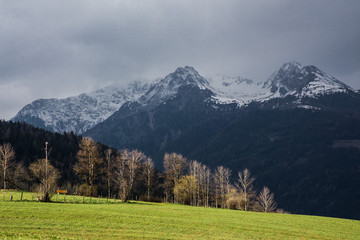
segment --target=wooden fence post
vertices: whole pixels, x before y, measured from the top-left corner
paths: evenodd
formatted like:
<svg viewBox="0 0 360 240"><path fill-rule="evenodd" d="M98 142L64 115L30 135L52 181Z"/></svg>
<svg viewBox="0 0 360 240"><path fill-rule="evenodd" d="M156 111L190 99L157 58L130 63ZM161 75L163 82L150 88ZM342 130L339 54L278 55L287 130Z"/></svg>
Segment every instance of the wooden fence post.
<svg viewBox="0 0 360 240"><path fill-rule="evenodd" d="M13 195L10 196L10 201L14 200L13 199Z"/></svg>
<svg viewBox="0 0 360 240"><path fill-rule="evenodd" d="M21 201L22 201L23 196L23 192L21 192L20 202Z"/></svg>

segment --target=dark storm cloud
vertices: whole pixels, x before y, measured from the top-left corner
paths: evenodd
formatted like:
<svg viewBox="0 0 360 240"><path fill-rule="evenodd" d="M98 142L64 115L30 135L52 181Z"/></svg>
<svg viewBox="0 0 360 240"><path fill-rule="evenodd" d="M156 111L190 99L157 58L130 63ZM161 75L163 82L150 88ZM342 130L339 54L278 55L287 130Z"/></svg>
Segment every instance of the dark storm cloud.
<svg viewBox="0 0 360 240"><path fill-rule="evenodd" d="M95 89L113 83L124 84L135 79L151 79L164 76L179 66L192 65L203 75L219 73L249 77L257 81L263 81L285 61L296 60L305 65L313 64L355 88L360 88L360 27L360 1L334 1L312 0L295 1L285 0L254 0L250 1L230 0L226 1L214 0L182 1L138 0L108 1L58 1L46 0L24 1L10 1L0 0L0 92L0 118L10 118L24 105L37 98L64 97Z"/></svg>

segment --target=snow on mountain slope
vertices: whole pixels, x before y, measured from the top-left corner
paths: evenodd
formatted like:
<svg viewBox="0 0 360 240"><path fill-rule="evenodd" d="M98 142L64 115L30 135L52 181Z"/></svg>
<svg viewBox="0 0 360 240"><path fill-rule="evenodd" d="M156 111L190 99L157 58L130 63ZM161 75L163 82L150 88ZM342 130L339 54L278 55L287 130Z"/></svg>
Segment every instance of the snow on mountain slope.
<svg viewBox="0 0 360 240"><path fill-rule="evenodd" d="M229 104L234 103L240 107L245 106L251 102L264 102L274 98L280 98L293 95L297 100L294 104L301 108L301 99L307 97L315 98L320 95L342 92L355 91L335 78L330 76L313 66L302 67L298 62L287 62L278 70L271 75L268 80L263 83L256 83L249 79L239 77L217 76L206 79L199 74L193 67L186 66L177 68L175 72L171 73L164 78L147 85L136 81L125 88L108 87L94 92L64 99L39 99L25 106L12 120L17 121L23 121L55 132L72 131L81 134L109 117L115 112L126 102L136 101L145 107L154 107L175 96L181 86L194 85L203 90L207 89L212 92L211 100L216 104ZM310 108L312 106L304 106Z"/></svg>
<svg viewBox="0 0 360 240"><path fill-rule="evenodd" d="M307 66L303 67L298 63L294 61L284 64L280 69L272 74L266 82L262 83L255 83L248 79L243 79L239 77L234 78L228 77L219 77L209 82L214 86L213 90L216 94L213 98L216 103L228 104L229 103L236 103L240 106L243 106L253 101L262 102L275 98L285 97L290 95L295 97L299 100L305 97L316 97L321 95L342 92L354 91L353 89L335 78L326 74L314 66Z"/></svg>
<svg viewBox="0 0 360 240"><path fill-rule="evenodd" d="M120 89L112 87L108 87L94 92L64 99L39 99L27 105L11 120L16 121L24 121L30 124L56 132L71 131L80 134L86 131L109 117L116 111L126 102L138 101L142 106L155 106L165 101L175 95L180 87L188 84L196 85L202 89L208 89L210 86L206 79L201 76L194 68L187 66L177 68L176 71L168 75L163 79L154 82L149 84L143 84L139 82L133 83L126 88Z"/></svg>
<svg viewBox="0 0 360 240"><path fill-rule="evenodd" d="M214 92L213 100L217 103L224 104L236 103L241 106L250 102L257 97L261 89L262 85L259 83L255 83L249 79L238 77L234 77L217 75L208 78L211 86L210 90Z"/></svg>
<svg viewBox="0 0 360 240"><path fill-rule="evenodd" d="M340 92L355 91L355 90L341 82L335 78L326 74L315 67L313 66L307 66L309 67L304 67L305 74L310 75L312 75L313 79L312 81L308 83L308 85L303 87L301 92L300 95L303 96L316 97L317 95L334 93L336 92Z"/></svg>
<svg viewBox="0 0 360 240"><path fill-rule="evenodd" d="M86 94L87 93L63 99L41 99L37 100L32 103L27 105L21 110L17 114L12 120L15 121L24 121L34 125L40 127L56 132L68 132L72 131L76 133L82 133L111 116L116 111L127 101L135 101L147 91L150 86L149 84L143 84L139 82L129 84L126 88L108 87Z"/></svg>
<svg viewBox="0 0 360 240"><path fill-rule="evenodd" d="M279 70L272 74L268 80L264 84L263 88L270 92L281 96L292 95L299 97L315 97L320 95L338 92L355 91L345 84L333 77L328 75L320 70L314 66L307 66L303 67L298 63L293 61L284 64Z"/></svg>
<svg viewBox="0 0 360 240"><path fill-rule="evenodd" d="M145 106L151 106L157 105L165 101L175 95L178 91L179 87L186 85L197 85L201 89L209 89L211 88L207 80L201 76L193 67L185 66L184 68L182 67L177 68L176 71L168 75L157 83L155 84L139 99L139 103Z"/></svg>

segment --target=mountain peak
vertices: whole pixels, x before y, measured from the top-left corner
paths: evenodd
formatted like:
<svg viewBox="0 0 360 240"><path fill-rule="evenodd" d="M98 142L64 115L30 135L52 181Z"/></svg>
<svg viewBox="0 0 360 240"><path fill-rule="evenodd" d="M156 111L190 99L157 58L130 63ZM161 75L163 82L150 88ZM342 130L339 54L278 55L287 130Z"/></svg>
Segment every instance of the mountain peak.
<svg viewBox="0 0 360 240"><path fill-rule="evenodd" d="M174 73L177 74L191 74L198 75L198 73L193 67L189 66L184 66L186 67L178 67L175 71Z"/></svg>
<svg viewBox="0 0 360 240"><path fill-rule="evenodd" d="M265 83L263 87L264 88L270 89L271 93L280 96L284 96L289 94L293 95L304 96L314 96L320 94L324 94L332 92L344 92L352 89L346 85L335 78L328 75L316 67L312 65L302 67L301 64L295 61L289 61L291 62L284 63L280 69L272 74L268 80Z"/></svg>
<svg viewBox="0 0 360 240"><path fill-rule="evenodd" d="M280 69L284 71L289 71L299 69L303 68L302 67L302 65L296 61L291 61L284 63Z"/></svg>
<svg viewBox="0 0 360 240"><path fill-rule="evenodd" d="M210 86L209 82L196 71L194 67L188 66L184 66L186 67L178 67L175 71L175 72L168 75L162 80L171 86L172 84L173 86L180 85L196 85L201 89L206 89L210 88Z"/></svg>
<svg viewBox="0 0 360 240"><path fill-rule="evenodd" d="M145 95L140 98L139 102L143 105L156 105L170 98L176 94L178 90L181 86L190 85L195 85L202 89L209 89L210 85L207 80L198 73L194 68L189 66L179 67L174 72L169 74L163 79L151 87Z"/></svg>
<svg viewBox="0 0 360 240"><path fill-rule="evenodd" d="M194 84L199 86L201 88L207 88L209 84L206 79L201 76L193 67L189 66L184 66L186 67L179 67L172 73L166 76L164 80L167 81L173 82L174 81L182 85Z"/></svg>
<svg viewBox="0 0 360 240"><path fill-rule="evenodd" d="M290 61L283 64L280 69L273 73L270 77L264 84L263 88L270 88L271 93L275 94L279 92L279 96L282 96L286 94L291 91L293 91L299 87L298 78L296 77L301 71L301 64L295 61ZM300 85L304 85L302 82Z"/></svg>

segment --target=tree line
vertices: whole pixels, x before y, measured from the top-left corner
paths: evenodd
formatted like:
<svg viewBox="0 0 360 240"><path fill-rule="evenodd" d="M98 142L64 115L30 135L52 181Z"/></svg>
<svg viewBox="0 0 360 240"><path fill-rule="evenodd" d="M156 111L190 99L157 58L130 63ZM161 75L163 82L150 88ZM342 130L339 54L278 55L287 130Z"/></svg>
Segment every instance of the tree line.
<svg viewBox="0 0 360 240"><path fill-rule="evenodd" d="M257 194L253 185L255 178L247 168L238 172L236 183L231 183L232 171L228 168L220 166L213 170L196 160L189 160L177 153L165 153L163 160L164 171L160 172L155 169L152 159L138 150L118 150L110 148L103 149L101 145L89 138L82 138L79 142L79 149L76 155L76 161L72 168L77 178L76 183L67 185L69 193L88 196L105 196L109 198L118 198L125 202L131 200L158 201L208 207L239 209L247 211L254 211L273 212L277 210L274 194L270 192L269 188L265 187ZM9 182L32 182L31 190L37 193L40 200L49 202L51 197L59 187L58 182L61 176L60 171L53 166L48 158L49 153L46 145L45 157L30 164L28 168L20 164L14 164L15 152L9 142L0 146L0 158L3 188L7 188Z"/></svg>

